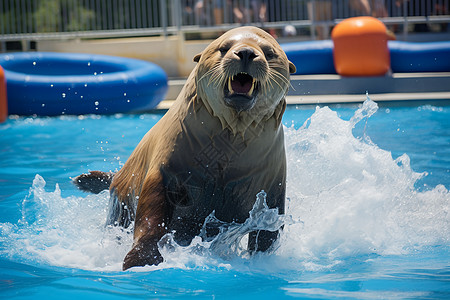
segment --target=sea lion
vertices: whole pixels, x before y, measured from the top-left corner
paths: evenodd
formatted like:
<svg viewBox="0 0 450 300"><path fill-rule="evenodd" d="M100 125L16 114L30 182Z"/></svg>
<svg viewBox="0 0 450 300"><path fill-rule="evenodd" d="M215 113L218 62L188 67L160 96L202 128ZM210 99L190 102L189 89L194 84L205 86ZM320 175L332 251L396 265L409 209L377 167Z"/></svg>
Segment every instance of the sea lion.
<svg viewBox="0 0 450 300"><path fill-rule="evenodd" d="M286 106L285 96L290 86L290 73L295 73L295 67L288 59L275 39L261 29L254 27L240 27L227 32L214 41L201 53L193 58L197 63L175 103L155 126L145 135L124 165L113 177L110 187L111 198L108 224L127 227L134 220L134 244L122 263L124 270L134 266L155 265L163 261L157 243L167 233L173 232L175 241L181 245L188 245L194 237L199 234L206 217L215 211L215 217L224 222L244 222L248 217L257 193L263 190L267 193L267 203L270 208L278 208L280 214L284 214L286 169L286 163L283 128L280 122ZM250 234L248 248L252 251L264 251L270 248L279 232L260 231ZM89 185L95 185L97 189L110 181L110 174L93 173L81 175L73 181L85 190L89 190ZM99 185L92 184L91 178L100 180Z"/></svg>

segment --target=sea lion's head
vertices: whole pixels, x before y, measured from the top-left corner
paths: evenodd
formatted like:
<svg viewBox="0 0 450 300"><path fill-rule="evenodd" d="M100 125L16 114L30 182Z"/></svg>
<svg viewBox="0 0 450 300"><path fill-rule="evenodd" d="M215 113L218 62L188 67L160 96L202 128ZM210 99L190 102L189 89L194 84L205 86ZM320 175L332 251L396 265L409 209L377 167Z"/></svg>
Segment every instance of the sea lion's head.
<svg viewBox="0 0 450 300"><path fill-rule="evenodd" d="M285 96L290 85L290 73L295 73L295 67L289 60L275 39L263 30L255 27L240 27L227 32L209 45L202 53L195 56L194 61L198 62L195 72L195 78L197 86L197 95L211 113L220 119L222 126L230 128L235 134L239 132L243 133L250 124L256 125L263 120L274 116L280 120L285 107Z"/></svg>

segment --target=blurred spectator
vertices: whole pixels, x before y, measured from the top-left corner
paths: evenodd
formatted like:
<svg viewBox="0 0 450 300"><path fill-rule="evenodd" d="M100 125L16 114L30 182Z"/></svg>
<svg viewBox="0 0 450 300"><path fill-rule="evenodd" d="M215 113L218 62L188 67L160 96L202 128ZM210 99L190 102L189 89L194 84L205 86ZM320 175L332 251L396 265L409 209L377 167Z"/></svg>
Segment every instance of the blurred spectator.
<svg viewBox="0 0 450 300"><path fill-rule="evenodd" d="M313 23L318 22L323 22L332 20L332 2L329 0L310 0L307 4L309 18ZM329 36L329 25L325 24L319 24L314 26L317 33L318 39L327 39Z"/></svg>
<svg viewBox="0 0 450 300"><path fill-rule="evenodd" d="M385 5L384 0L350 0L349 2L350 8L354 11L356 15L363 16L372 16L377 18L381 18L388 17L387 9L386 9Z"/></svg>
<svg viewBox="0 0 450 300"><path fill-rule="evenodd" d="M224 8L225 2L230 2L226 0L198 0L195 5L195 11L197 18L198 24L215 25L222 24L224 20L223 18L224 14L223 10Z"/></svg>
<svg viewBox="0 0 450 300"><path fill-rule="evenodd" d="M385 1L383 0L372 0L372 8L371 12L373 17L380 18L384 18L389 16L385 5Z"/></svg>
<svg viewBox="0 0 450 300"><path fill-rule="evenodd" d="M212 24L211 20L211 16L209 12L211 1L212 0L198 0L195 5L195 11L197 24L202 25L210 25Z"/></svg>
<svg viewBox="0 0 450 300"><path fill-rule="evenodd" d="M189 5L185 5L185 14L190 15L191 10L195 10L196 17L198 24L214 25L222 24L224 23L225 7L227 8L226 11L232 11L233 17L233 21L236 23L245 24L253 22L260 22L262 23L267 21L267 6L264 0L253 0L249 1L239 0L196 0L193 9ZM226 22L229 22L228 17Z"/></svg>
<svg viewBox="0 0 450 300"><path fill-rule="evenodd" d="M183 8L182 14L183 20L183 25L193 25L195 22L195 18L194 9L193 0L185 0L182 2Z"/></svg>
<svg viewBox="0 0 450 300"><path fill-rule="evenodd" d="M234 22L236 23L245 24L250 22L250 8L245 6L245 1L239 0L233 0L232 3L233 8Z"/></svg>
<svg viewBox="0 0 450 300"><path fill-rule="evenodd" d="M263 23L267 21L267 6L264 0L252 0L251 3L250 3L253 14L253 22L259 22Z"/></svg>
<svg viewBox="0 0 450 300"><path fill-rule="evenodd" d="M358 15L367 16L371 15L371 8L369 2L369 0L350 0L349 3L351 9Z"/></svg>
<svg viewBox="0 0 450 300"><path fill-rule="evenodd" d="M232 1L234 20L237 23L245 24L254 22L255 23L260 22L262 23L267 21L267 6L265 0L253 0L249 1L239 0Z"/></svg>
<svg viewBox="0 0 450 300"><path fill-rule="evenodd" d="M216 25L221 24L224 22L224 10L225 2L229 2L225 0L214 0L213 2L214 6L213 11L214 17L214 21Z"/></svg>

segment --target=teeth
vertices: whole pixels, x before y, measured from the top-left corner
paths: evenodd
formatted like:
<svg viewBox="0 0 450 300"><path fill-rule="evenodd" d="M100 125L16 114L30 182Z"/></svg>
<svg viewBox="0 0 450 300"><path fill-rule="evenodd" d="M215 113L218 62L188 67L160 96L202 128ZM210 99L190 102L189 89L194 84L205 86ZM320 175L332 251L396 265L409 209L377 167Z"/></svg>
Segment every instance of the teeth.
<svg viewBox="0 0 450 300"><path fill-rule="evenodd" d="M256 81L253 77L252 86L248 93L246 93L250 96L251 96L254 90L255 86L255 83Z"/></svg>
<svg viewBox="0 0 450 300"><path fill-rule="evenodd" d="M231 81L234 80L234 79L236 75L233 76L228 78L228 89L231 95L235 93L232 87ZM251 96L255 88L256 83L256 79L254 78L253 77L252 84L251 88L247 94L249 96Z"/></svg>
<svg viewBox="0 0 450 300"><path fill-rule="evenodd" d="M228 82L228 89L231 94L235 93L234 92L234 90L232 88L231 82L234 77L233 75L233 77L229 77Z"/></svg>

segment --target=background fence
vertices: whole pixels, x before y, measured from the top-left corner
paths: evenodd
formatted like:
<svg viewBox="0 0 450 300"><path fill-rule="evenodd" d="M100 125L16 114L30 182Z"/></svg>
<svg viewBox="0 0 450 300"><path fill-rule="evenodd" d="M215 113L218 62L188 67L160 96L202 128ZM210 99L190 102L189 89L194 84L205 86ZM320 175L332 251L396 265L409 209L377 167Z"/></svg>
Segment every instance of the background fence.
<svg viewBox="0 0 450 300"><path fill-rule="evenodd" d="M299 0L0 0L0 42L21 40L60 39L74 38L164 35L226 30L239 24L252 24L266 28L280 29L291 24L287 33L295 34L294 28L310 35L313 39L327 37L327 29L345 18L361 15L371 15L379 18L387 25L397 25L399 30L405 34L413 30L427 29L431 25L442 31L448 31L449 15L449 0Z"/></svg>

